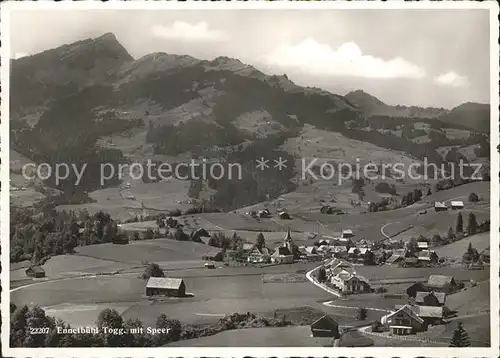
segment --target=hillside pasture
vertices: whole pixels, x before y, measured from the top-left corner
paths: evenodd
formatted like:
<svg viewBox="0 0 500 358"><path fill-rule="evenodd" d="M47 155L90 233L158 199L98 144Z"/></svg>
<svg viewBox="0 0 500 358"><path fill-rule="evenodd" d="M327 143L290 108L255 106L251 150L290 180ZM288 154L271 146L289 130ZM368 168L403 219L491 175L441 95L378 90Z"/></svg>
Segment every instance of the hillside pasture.
<svg viewBox="0 0 500 358"><path fill-rule="evenodd" d="M483 233L470 236L441 247L436 248L435 250L439 257L456 258L454 259L461 260L463 255L467 250L469 243L480 253L482 251L490 247L490 232L485 232L487 233Z"/></svg>
<svg viewBox="0 0 500 358"><path fill-rule="evenodd" d="M97 245L82 246L75 249L76 255L80 255L105 260L129 264L140 264L145 261L150 262L171 261L200 260L203 255L213 252L214 248L204 244L198 243L165 239L157 239L155 240L149 240L131 241L126 245L118 245L109 243Z"/></svg>
<svg viewBox="0 0 500 358"><path fill-rule="evenodd" d="M454 294L448 296L446 302L446 306L450 308L453 311L458 311L459 316L466 315L475 314L489 310L490 310L490 281L488 280L477 284L477 286L467 288Z"/></svg>

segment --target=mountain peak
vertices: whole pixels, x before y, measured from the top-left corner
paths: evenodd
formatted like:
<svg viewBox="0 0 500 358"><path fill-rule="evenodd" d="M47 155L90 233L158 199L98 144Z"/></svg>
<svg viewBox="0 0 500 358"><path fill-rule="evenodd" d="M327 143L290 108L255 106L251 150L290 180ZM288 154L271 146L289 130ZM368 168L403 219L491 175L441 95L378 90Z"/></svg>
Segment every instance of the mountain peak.
<svg viewBox="0 0 500 358"><path fill-rule="evenodd" d="M361 89L360 89L349 92L345 96L346 98L354 104L361 107L371 106L385 106L386 104L374 96L373 96Z"/></svg>

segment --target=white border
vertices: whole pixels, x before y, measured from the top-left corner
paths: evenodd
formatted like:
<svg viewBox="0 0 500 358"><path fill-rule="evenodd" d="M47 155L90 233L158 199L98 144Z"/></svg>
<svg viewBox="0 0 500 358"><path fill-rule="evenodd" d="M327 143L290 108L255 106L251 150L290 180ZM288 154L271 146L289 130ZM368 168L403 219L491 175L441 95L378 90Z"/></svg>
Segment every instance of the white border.
<svg viewBox="0 0 500 358"><path fill-rule="evenodd" d="M125 2L111 1L106 3L98 2L48 2L5 2L0 5L1 23L1 84L3 90L1 94L1 162L0 177L3 184L0 203L0 214L2 245L1 260L3 269L1 273L2 287L1 299L2 325L1 333L3 356L19 357L34 356L54 357L129 356L139 357L153 356L161 352L173 356L193 357L200 356L230 356L234 357L253 356L325 356L335 352L335 356L361 356L384 357L389 355L403 357L429 356L450 357L476 357L480 356L499 357L499 335L499 260L499 205L499 155L496 148L499 143L499 105L498 18L499 10L497 1L476 2L472 1L411 2L401 1L375 2L332 2L328 1L270 2L265 1L237 2L145 2L137 1ZM9 162L9 116L9 95L10 13L14 10L133 10L168 9L185 10L216 9L220 10L251 9L277 10L282 9L377 9L381 10L398 9L428 9L433 10L478 9L490 10L490 64L491 144L491 243L490 248L492 255L491 266L490 292L491 300L491 348L452 348L436 347L414 348L371 347L363 348L333 348L311 347L285 348L266 347L238 348L223 347L215 348L195 348L183 347L161 348L9 348L10 319L9 306L10 299L9 264L9 170L4 168Z"/></svg>

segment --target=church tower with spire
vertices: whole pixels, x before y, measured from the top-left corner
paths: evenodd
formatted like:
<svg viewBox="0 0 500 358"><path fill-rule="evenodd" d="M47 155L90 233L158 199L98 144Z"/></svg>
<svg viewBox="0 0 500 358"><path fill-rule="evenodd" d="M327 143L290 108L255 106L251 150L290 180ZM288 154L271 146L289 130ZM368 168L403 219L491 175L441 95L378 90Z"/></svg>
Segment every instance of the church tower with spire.
<svg viewBox="0 0 500 358"><path fill-rule="evenodd" d="M291 237L290 230L290 228L288 227L286 236L284 240L284 247L287 247L291 254L293 251L293 249L294 243Z"/></svg>

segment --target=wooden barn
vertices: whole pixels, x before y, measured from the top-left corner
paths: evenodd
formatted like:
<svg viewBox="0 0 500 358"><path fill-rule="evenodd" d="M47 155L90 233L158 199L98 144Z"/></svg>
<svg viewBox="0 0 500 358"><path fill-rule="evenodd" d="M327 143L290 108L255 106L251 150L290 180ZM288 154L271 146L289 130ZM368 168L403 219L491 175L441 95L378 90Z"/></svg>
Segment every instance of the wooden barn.
<svg viewBox="0 0 500 358"><path fill-rule="evenodd" d="M183 279L177 278L151 277L148 281L146 287L146 296L152 296L156 295L181 297L185 296L185 284Z"/></svg>
<svg viewBox="0 0 500 358"><path fill-rule="evenodd" d="M339 338L340 336L338 323L332 318L328 315L325 315L320 318L311 324L311 331L313 337L324 337Z"/></svg>
<svg viewBox="0 0 500 358"><path fill-rule="evenodd" d="M45 273L44 269L40 266L30 266L25 272L26 276L36 278L41 278L45 277Z"/></svg>

